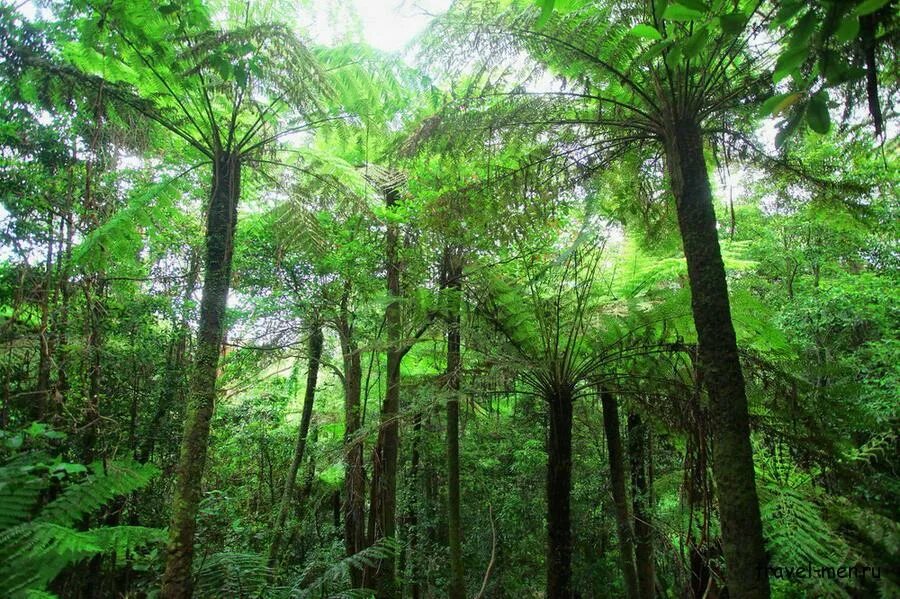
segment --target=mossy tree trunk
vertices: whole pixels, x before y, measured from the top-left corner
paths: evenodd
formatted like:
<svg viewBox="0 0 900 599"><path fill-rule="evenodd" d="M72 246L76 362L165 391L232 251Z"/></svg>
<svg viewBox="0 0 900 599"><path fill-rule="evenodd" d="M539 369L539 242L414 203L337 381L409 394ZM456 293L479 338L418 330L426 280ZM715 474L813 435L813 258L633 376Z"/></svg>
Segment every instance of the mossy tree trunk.
<svg viewBox="0 0 900 599"><path fill-rule="evenodd" d="M768 579L765 573L767 564L754 471L745 383L740 363L735 332L731 317L725 270L719 243L713 201L704 153L701 127L696 120L689 117L674 120L667 135L666 152L670 183L675 197L678 220L688 269L694 321L698 336L700 365L710 401L713 472L718 502L729 593L732 598L747 599L769 598L770 593Z"/></svg>
<svg viewBox="0 0 900 599"><path fill-rule="evenodd" d="M191 575L197 512L201 496L201 485L207 454L210 425L216 397L219 360L225 332L225 315L230 284L234 234L236 226L238 201L240 193L240 157L235 154L223 154L214 159L211 199L209 204L205 240L205 263L197 344L185 418L185 425L176 477L172 516L170 521L167 563L163 578L161 597L168 599L182 599L192 596Z"/></svg>
<svg viewBox="0 0 900 599"><path fill-rule="evenodd" d="M385 256L387 275L387 292L391 300L385 311L385 328L387 339L386 366L386 390L381 408L379 433L374 452L370 510L369 545L383 538L393 538L396 533L396 494L399 439L400 366L404 352L401 346L401 326L400 286L399 229L397 223L389 222L387 226L385 245ZM393 560L382 559L366 570L365 584L375 589L377 597L388 599L395 597L397 591ZM389 211L395 207L399 199L399 192L393 188L385 193L385 204Z"/></svg>

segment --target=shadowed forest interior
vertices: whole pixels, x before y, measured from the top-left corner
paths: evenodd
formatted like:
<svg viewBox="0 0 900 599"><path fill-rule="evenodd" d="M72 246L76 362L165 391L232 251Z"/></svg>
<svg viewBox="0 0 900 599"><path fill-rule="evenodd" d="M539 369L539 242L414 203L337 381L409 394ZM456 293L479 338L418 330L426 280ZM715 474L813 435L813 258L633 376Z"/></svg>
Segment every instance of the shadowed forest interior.
<svg viewBox="0 0 900 599"><path fill-rule="evenodd" d="M898 215L897 0L4 0L0 4L0 596L14 598L376 598L723 599L900 597Z"/></svg>

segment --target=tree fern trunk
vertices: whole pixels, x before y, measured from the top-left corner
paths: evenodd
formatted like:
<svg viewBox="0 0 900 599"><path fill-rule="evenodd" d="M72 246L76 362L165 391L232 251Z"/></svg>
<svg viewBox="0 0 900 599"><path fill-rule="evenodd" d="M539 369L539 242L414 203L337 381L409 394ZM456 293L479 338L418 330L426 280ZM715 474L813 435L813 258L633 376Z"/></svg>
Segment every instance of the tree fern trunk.
<svg viewBox="0 0 900 599"><path fill-rule="evenodd" d="M603 415L603 422L607 445L611 484L615 510L621 567L625 583L626 597L630 599L638 599L639 595L634 556L633 532L628 511L625 477L624 455L621 441L617 403L615 396L607 389L601 387L600 392Z"/></svg>
<svg viewBox="0 0 900 599"><path fill-rule="evenodd" d="M571 389L563 388L557 390L548 398L549 412L547 487L547 525L548 537L547 560L547 598L568 599L572 596L572 577L571 560L573 547L571 529L570 504L572 461L572 434L573 402Z"/></svg>
<svg viewBox="0 0 900 599"><path fill-rule="evenodd" d="M237 207L240 191L240 160L238 155L220 155L214 161L211 199L208 211L205 241L206 257L195 362L192 374L173 502L173 509L169 530L168 556L162 586L161 596L167 599L183 599L191 596L191 573L197 512L201 495L201 483L207 454L209 431L215 403L219 358L225 331L225 314L230 284L234 234L237 220Z"/></svg>
<svg viewBox="0 0 900 599"><path fill-rule="evenodd" d="M302 415L292 460L288 470L278 512L273 529L273 537L268 558L269 567L275 569L283 540L284 525L289 509L295 486L297 473L302 462L305 450L315 397L318 372L322 354L324 341L321 326L315 323L310 334L308 345L309 354L307 368L307 376Z"/></svg>
<svg viewBox="0 0 900 599"><path fill-rule="evenodd" d="M718 239L717 227L699 123L689 119L674 123L666 144L667 162L687 264L692 298L692 310L699 341L699 356L705 384L710 398L712 424L713 472L717 490L729 592L732 598L769 598L769 585L765 570L767 564L756 488L745 387L730 310L725 271Z"/></svg>

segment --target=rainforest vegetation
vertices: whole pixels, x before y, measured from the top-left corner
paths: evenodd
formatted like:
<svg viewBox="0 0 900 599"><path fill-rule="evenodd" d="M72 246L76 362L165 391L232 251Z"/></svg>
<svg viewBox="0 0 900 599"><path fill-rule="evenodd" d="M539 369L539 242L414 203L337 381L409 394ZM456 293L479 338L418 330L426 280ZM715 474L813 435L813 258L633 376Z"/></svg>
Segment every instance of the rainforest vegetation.
<svg viewBox="0 0 900 599"><path fill-rule="evenodd" d="M3 0L0 4L0 596L12 598L530 598L573 599L900 597L900 493L898 440L900 365L897 2L892 0L226 0ZM381 39L399 38L389 50L370 42L377 12Z"/></svg>

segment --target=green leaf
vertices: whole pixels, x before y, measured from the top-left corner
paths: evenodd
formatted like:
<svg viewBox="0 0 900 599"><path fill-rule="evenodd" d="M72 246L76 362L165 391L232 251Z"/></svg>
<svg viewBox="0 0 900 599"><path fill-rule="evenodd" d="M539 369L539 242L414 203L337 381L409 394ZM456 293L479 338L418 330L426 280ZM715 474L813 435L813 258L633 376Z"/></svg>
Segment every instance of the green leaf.
<svg viewBox="0 0 900 599"><path fill-rule="evenodd" d="M859 35L860 25L858 18L854 17L846 17L836 30L834 34L835 39L844 43L848 42L854 39Z"/></svg>
<svg viewBox="0 0 900 599"><path fill-rule="evenodd" d="M806 116L807 121L811 129L820 134L824 134L828 132L831 124L830 117L827 105L827 95L824 91L820 91L812 97L807 107Z"/></svg>
<svg viewBox="0 0 900 599"><path fill-rule="evenodd" d="M799 92L776 94L765 101L762 105L760 112L762 116L776 116L798 101L803 96Z"/></svg>
<svg viewBox="0 0 900 599"><path fill-rule="evenodd" d="M741 12L735 12L719 16L719 19L723 32L729 35L735 35L743 31L747 21L747 18L745 14Z"/></svg>
<svg viewBox="0 0 900 599"><path fill-rule="evenodd" d="M672 21L686 21L699 20L704 18L704 13L700 11L683 6L679 4L671 4L665 8L661 18Z"/></svg>
<svg viewBox="0 0 900 599"><path fill-rule="evenodd" d="M782 148L798 127L802 119L802 111L795 111L787 120L783 122L775 138L776 147Z"/></svg>
<svg viewBox="0 0 900 599"><path fill-rule="evenodd" d="M810 11L803 16L794 27L791 42L792 47L802 44L806 44L814 31L818 22L815 14Z"/></svg>
<svg viewBox="0 0 900 599"><path fill-rule="evenodd" d="M705 3L700 0L676 0L676 3L692 10L703 12L708 12L709 8Z"/></svg>
<svg viewBox="0 0 900 599"><path fill-rule="evenodd" d="M632 28L629 33L634 36L654 40L661 40L663 35L655 28L646 24L639 24Z"/></svg>
<svg viewBox="0 0 900 599"><path fill-rule="evenodd" d="M662 54L668 47L672 46L674 42L670 39L664 39L652 45L643 56L641 60L648 62L653 59Z"/></svg>
<svg viewBox="0 0 900 599"><path fill-rule="evenodd" d="M54 472L60 471L69 474L74 474L86 472L88 471L87 467L81 464L67 463L59 463L54 466L51 471Z"/></svg>
<svg viewBox="0 0 900 599"><path fill-rule="evenodd" d="M681 62L683 58L683 53L682 49L679 45L675 45L668 53L665 57L665 62L670 68L674 68L678 66Z"/></svg>
<svg viewBox="0 0 900 599"><path fill-rule="evenodd" d="M809 47L805 45L801 45L787 50L780 55L776 63L776 67L773 76L773 82L777 83L803 64L807 57L809 52Z"/></svg>
<svg viewBox="0 0 900 599"><path fill-rule="evenodd" d="M773 24L777 26L785 23L797 14L804 6L803 2L796 0L789 0L791 1L784 2L776 15Z"/></svg>
<svg viewBox="0 0 900 599"><path fill-rule="evenodd" d="M854 9L852 14L859 16L870 14L877 11L887 4L889 0L864 0Z"/></svg>
<svg viewBox="0 0 900 599"><path fill-rule="evenodd" d="M541 8L540 16L535 24L536 28L542 28L548 21L552 14L555 3L555 0L537 0L537 2Z"/></svg>
<svg viewBox="0 0 900 599"><path fill-rule="evenodd" d="M683 45L683 52L684 56L690 59L696 57L702 51L705 46L709 36L709 32L707 28L703 27L696 31Z"/></svg>

